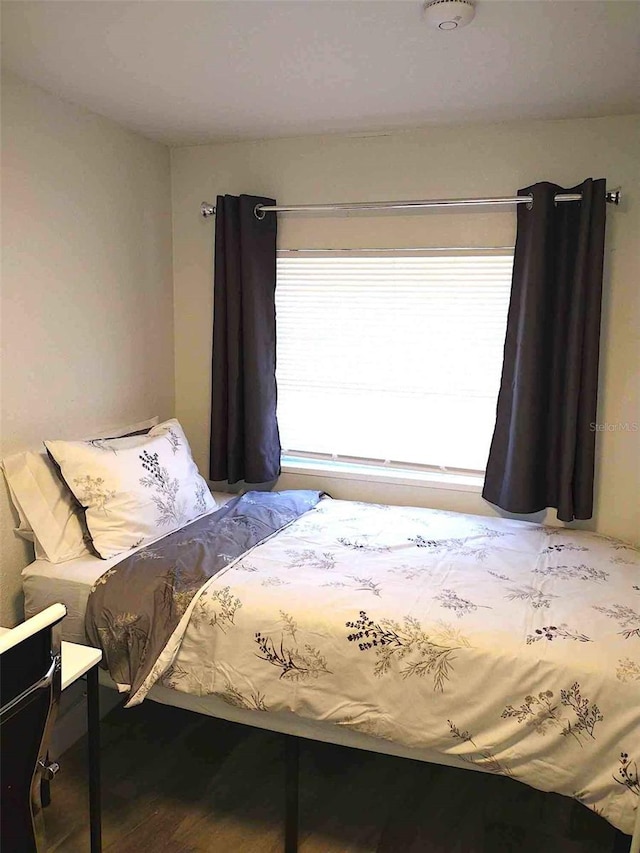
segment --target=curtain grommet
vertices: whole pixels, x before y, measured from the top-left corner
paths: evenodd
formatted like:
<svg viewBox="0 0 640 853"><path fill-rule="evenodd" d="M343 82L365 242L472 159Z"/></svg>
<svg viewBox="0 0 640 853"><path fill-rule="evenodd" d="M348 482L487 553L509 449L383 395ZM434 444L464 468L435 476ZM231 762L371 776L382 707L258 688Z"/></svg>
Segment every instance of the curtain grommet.
<svg viewBox="0 0 640 853"><path fill-rule="evenodd" d="M264 219L266 214L265 213L262 209L262 205L256 205L254 209L254 214L256 218L260 221Z"/></svg>
<svg viewBox="0 0 640 853"><path fill-rule="evenodd" d="M530 200L526 205L526 209L528 210L532 210L534 201L533 194L529 194L528 196Z"/></svg>

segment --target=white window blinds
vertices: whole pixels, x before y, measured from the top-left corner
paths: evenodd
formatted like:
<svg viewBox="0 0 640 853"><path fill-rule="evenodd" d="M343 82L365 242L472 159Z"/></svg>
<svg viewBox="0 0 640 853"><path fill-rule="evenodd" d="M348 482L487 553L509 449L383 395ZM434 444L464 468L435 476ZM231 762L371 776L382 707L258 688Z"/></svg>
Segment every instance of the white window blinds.
<svg viewBox="0 0 640 853"><path fill-rule="evenodd" d="M495 409L500 379L513 259L512 254L444 255L350 255L279 255L276 288L278 415L283 451L294 454L314 454L483 472L495 421Z"/></svg>

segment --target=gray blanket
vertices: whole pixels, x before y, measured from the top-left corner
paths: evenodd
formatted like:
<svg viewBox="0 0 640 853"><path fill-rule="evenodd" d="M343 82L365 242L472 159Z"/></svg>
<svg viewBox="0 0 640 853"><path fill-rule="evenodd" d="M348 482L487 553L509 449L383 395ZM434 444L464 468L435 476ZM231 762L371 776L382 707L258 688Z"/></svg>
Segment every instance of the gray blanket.
<svg viewBox="0 0 640 853"><path fill-rule="evenodd" d="M132 696L142 684L179 623L194 596L205 583L234 560L314 507L322 496L320 492L297 490L278 492L251 492L232 500L216 512L202 518L127 557L104 573L92 588L88 601L85 622L86 633L91 644L103 651L103 665L116 683L130 685Z"/></svg>

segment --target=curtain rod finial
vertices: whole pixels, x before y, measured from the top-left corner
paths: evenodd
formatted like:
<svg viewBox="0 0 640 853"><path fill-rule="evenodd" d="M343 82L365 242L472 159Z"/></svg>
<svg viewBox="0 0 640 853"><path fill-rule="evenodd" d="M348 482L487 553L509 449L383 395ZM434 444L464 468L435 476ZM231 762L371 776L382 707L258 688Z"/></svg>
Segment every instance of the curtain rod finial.
<svg viewBox="0 0 640 853"><path fill-rule="evenodd" d="M203 218L208 218L215 215L216 211L215 206L207 202L202 202L201 205L200 211Z"/></svg>

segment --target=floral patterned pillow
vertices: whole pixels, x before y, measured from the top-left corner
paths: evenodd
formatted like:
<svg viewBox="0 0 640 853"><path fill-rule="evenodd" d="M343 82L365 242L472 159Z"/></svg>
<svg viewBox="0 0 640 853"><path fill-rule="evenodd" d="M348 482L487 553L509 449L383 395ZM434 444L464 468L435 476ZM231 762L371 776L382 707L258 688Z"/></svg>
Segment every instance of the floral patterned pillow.
<svg viewBox="0 0 640 853"><path fill-rule="evenodd" d="M115 439L102 439L86 441L44 441L48 454L59 469L60 475L84 512L89 547L97 556L106 559L158 539L217 507L205 481L200 475L193 460L187 439L178 421L173 419L155 426L147 435Z"/></svg>

